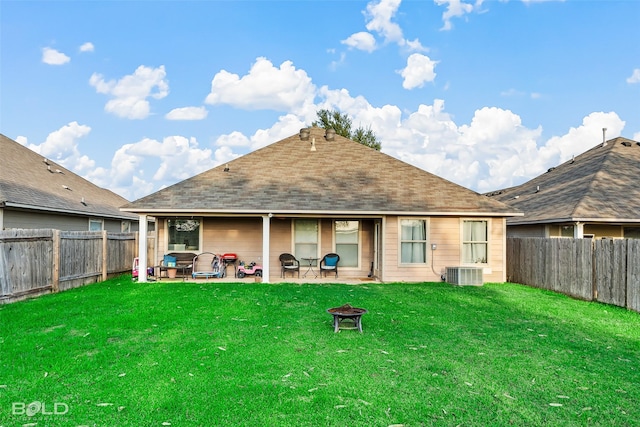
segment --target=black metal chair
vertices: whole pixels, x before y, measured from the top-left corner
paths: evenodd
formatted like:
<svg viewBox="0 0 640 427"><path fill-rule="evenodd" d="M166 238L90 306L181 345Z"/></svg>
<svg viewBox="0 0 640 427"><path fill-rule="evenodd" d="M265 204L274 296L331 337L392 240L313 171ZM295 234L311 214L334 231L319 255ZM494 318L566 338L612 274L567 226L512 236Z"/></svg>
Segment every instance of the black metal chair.
<svg viewBox="0 0 640 427"><path fill-rule="evenodd" d="M320 278L324 272L326 278L326 274L331 271L335 272L335 277L338 278L338 265L340 258L339 254L333 253L329 253L324 256L320 262L319 266L320 272Z"/></svg>
<svg viewBox="0 0 640 427"><path fill-rule="evenodd" d="M297 271L299 278L300 276L300 263L295 257L295 256L289 253L282 253L279 258L281 265L281 277L286 277L286 272L292 272L292 273Z"/></svg>

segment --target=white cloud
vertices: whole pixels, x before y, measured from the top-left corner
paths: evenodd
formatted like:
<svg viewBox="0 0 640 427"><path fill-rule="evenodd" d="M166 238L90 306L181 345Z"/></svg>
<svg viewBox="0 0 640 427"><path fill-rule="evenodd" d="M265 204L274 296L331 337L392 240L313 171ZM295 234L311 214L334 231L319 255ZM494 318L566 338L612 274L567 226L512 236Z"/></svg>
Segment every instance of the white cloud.
<svg viewBox="0 0 640 427"><path fill-rule="evenodd" d="M397 11L402 0L379 0L381 1L368 3L366 9L366 16L368 19L366 26L367 30L376 32L382 36L386 42L393 42L402 45L405 43L402 30L398 24L391 22Z"/></svg>
<svg viewBox="0 0 640 427"><path fill-rule="evenodd" d="M42 49L42 62L51 65L62 65L66 63L70 62L70 57L61 52L60 52L52 48L46 47Z"/></svg>
<svg viewBox="0 0 640 427"><path fill-rule="evenodd" d="M94 47L93 43L89 42L86 42L79 47L79 51L82 52L92 52L94 51Z"/></svg>
<svg viewBox="0 0 640 427"><path fill-rule="evenodd" d="M376 48L376 41L374 37L370 33L366 32L359 32L353 34L346 39L340 42L352 48L360 50L369 52L373 52Z"/></svg>
<svg viewBox="0 0 640 427"><path fill-rule="evenodd" d="M271 110L296 112L302 110L305 106L313 103L315 88L305 70L297 70L290 61L285 61L277 68L266 58L261 57L256 59L248 74L240 78L237 74L233 74L223 70L215 75L211 84L211 91L204 101L209 104L225 104L248 110L271 109Z"/></svg>
<svg viewBox="0 0 640 427"><path fill-rule="evenodd" d="M164 66L154 68L139 66L133 74L125 76L118 80L105 81L101 74L95 73L91 76L89 83L96 88L97 93L110 95L113 99L109 100L105 106L105 111L120 117L131 119L144 119L150 115L150 104L147 98L162 99L168 95L169 87Z"/></svg>
<svg viewBox="0 0 640 427"><path fill-rule="evenodd" d="M640 68L637 68L633 70L632 75L628 78L626 80L627 83L632 84L636 83L640 83Z"/></svg>
<svg viewBox="0 0 640 427"><path fill-rule="evenodd" d="M92 178L113 189L117 188L124 197L131 199L141 197L150 193L149 187L156 190L161 186L183 180L213 167L217 164L213 159L213 151L208 148L200 148L195 138L189 138L181 136L167 136L160 141L150 138L146 138L134 143L126 144L117 150L112 159L111 169L104 169L95 174Z"/></svg>
<svg viewBox="0 0 640 427"><path fill-rule="evenodd" d="M416 39L412 41L406 39L406 46L408 47L409 51L422 52L426 52L430 50L422 45L418 39Z"/></svg>
<svg viewBox="0 0 640 427"><path fill-rule="evenodd" d="M23 139L24 145L43 156L52 160L81 175L95 167L95 162L86 156L81 154L78 145L78 140L88 135L92 129L89 126L81 125L74 121L49 134L44 142L37 145L34 144L26 145L26 138Z"/></svg>
<svg viewBox="0 0 640 427"><path fill-rule="evenodd" d="M434 81L436 74L434 70L436 65L439 62L431 60L428 56L417 53L413 53L407 60L407 67L397 72L403 77L403 87L409 90L423 87L424 83Z"/></svg>
<svg viewBox="0 0 640 427"><path fill-rule="evenodd" d="M168 120L202 120L206 118L208 114L208 112L205 107L184 107L178 108L172 110L164 116Z"/></svg>
<svg viewBox="0 0 640 427"><path fill-rule="evenodd" d="M434 0L434 3L439 6L447 5L447 10L443 13L442 18L444 23L441 29L444 30L448 30L452 29L451 18L458 18L470 13L474 10L474 6L461 0ZM480 2L475 3L479 6L482 3Z"/></svg>
<svg viewBox="0 0 640 427"><path fill-rule="evenodd" d="M609 139L620 135L626 123L620 119L616 113L612 112L607 113L603 112L594 112L583 118L582 125L577 127L571 127L565 135L553 137L547 141L545 145L541 151L545 156L550 157L549 153L554 154L558 164L569 160L572 156L577 155L593 147L602 141L602 129L607 127L606 138Z"/></svg>

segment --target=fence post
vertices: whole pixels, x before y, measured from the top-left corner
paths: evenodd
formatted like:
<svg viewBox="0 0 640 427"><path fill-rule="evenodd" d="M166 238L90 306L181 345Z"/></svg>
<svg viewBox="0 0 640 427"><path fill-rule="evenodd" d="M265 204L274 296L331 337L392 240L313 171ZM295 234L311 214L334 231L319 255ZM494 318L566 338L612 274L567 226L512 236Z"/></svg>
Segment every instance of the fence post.
<svg viewBox="0 0 640 427"><path fill-rule="evenodd" d="M105 281L108 279L108 235L106 230L102 230L102 280Z"/></svg>
<svg viewBox="0 0 640 427"><path fill-rule="evenodd" d="M60 230L54 229L53 232L53 238L52 243L53 247L52 256L52 292L55 293L59 292L60 274L60 247L61 243L60 234Z"/></svg>

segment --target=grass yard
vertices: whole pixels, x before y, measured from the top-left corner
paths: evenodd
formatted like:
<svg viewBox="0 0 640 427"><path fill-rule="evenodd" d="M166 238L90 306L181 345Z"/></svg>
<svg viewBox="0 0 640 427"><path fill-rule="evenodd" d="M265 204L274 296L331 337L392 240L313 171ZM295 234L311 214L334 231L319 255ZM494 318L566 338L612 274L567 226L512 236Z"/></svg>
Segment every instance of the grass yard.
<svg viewBox="0 0 640 427"><path fill-rule="evenodd" d="M440 283L406 284L324 284L134 283L126 276L66 292L0 307L0 426L393 426L508 426L628 426L640 424L640 314L611 306L573 300L561 295L512 284L487 284L482 287L456 287ZM346 329L335 334L327 309L347 303L370 310L362 319L364 333Z"/></svg>

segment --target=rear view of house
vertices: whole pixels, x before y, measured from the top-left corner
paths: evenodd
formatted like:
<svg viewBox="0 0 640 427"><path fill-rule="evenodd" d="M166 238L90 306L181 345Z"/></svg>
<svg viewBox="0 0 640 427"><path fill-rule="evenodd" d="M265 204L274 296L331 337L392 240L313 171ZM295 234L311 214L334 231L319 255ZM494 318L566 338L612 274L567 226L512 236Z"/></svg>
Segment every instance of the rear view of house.
<svg viewBox="0 0 640 427"><path fill-rule="evenodd" d="M377 151L318 127L312 127L220 166L212 169L126 205L122 210L140 215L140 223L144 225L149 216L157 219L157 259L144 260L147 265L157 265L166 252L193 252L236 253L241 260L263 264L264 282L280 280L280 254L289 253L317 268L324 255L336 252L339 256L339 276L345 278L364 278L371 275L382 281L439 281L447 266L473 266L482 268L485 281L505 282L505 248L506 218L520 213L515 209ZM141 229L141 242L147 241Z"/></svg>

